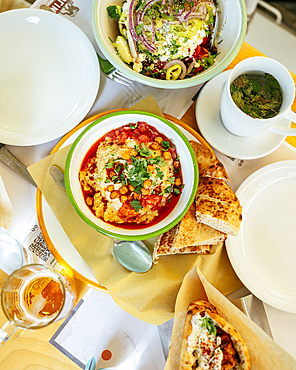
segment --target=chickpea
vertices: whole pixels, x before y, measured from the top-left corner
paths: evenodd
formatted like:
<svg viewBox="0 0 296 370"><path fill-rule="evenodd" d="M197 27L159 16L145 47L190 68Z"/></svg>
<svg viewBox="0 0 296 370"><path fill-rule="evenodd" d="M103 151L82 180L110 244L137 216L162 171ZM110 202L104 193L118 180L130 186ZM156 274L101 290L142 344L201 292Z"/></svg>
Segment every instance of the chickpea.
<svg viewBox="0 0 296 370"><path fill-rule="evenodd" d="M147 167L147 171L151 173L154 171L154 166L152 165L148 165Z"/></svg>
<svg viewBox="0 0 296 370"><path fill-rule="evenodd" d="M106 189L108 190L106 191L112 192L114 189L114 185L108 185Z"/></svg>
<svg viewBox="0 0 296 370"><path fill-rule="evenodd" d="M128 198L126 195L121 195L120 199L121 203L123 203L127 202Z"/></svg>
<svg viewBox="0 0 296 370"><path fill-rule="evenodd" d="M133 195L134 197L134 199L139 200L141 197L141 195L135 192Z"/></svg>
<svg viewBox="0 0 296 370"><path fill-rule="evenodd" d="M92 206L93 204L93 198L91 197L87 197L86 200L87 205Z"/></svg>
<svg viewBox="0 0 296 370"><path fill-rule="evenodd" d="M173 166L175 167L173 168L178 168L180 165L179 161L174 161Z"/></svg>
<svg viewBox="0 0 296 370"><path fill-rule="evenodd" d="M159 136L154 139L157 143L161 144L163 140L163 138Z"/></svg>
<svg viewBox="0 0 296 370"><path fill-rule="evenodd" d="M178 176L175 180L174 184L177 186L179 186L183 183L182 182L180 178Z"/></svg>
<svg viewBox="0 0 296 370"><path fill-rule="evenodd" d="M166 160L172 159L171 158L171 153L169 151L165 151L163 154L163 158Z"/></svg>
<svg viewBox="0 0 296 370"><path fill-rule="evenodd" d="M131 192L134 191L135 188L130 184L129 183L128 188Z"/></svg>
<svg viewBox="0 0 296 370"><path fill-rule="evenodd" d="M160 149L160 144L158 142L154 141L151 145L151 149L156 150Z"/></svg>
<svg viewBox="0 0 296 370"><path fill-rule="evenodd" d="M121 195L122 194L126 194L128 192L128 188L125 186L123 186L119 189Z"/></svg>
<svg viewBox="0 0 296 370"><path fill-rule="evenodd" d="M120 198L119 197L120 195L118 190L115 190L111 192L110 197L112 199Z"/></svg>
<svg viewBox="0 0 296 370"><path fill-rule="evenodd" d="M145 180L143 184L143 186L145 189L149 189L151 187L152 183L152 181L150 180Z"/></svg>
<svg viewBox="0 0 296 370"><path fill-rule="evenodd" d="M113 178L111 177L116 176L116 172L112 170L109 172L109 177Z"/></svg>
<svg viewBox="0 0 296 370"><path fill-rule="evenodd" d="M143 196L145 196L149 194L149 190L144 188L141 188L141 192Z"/></svg>

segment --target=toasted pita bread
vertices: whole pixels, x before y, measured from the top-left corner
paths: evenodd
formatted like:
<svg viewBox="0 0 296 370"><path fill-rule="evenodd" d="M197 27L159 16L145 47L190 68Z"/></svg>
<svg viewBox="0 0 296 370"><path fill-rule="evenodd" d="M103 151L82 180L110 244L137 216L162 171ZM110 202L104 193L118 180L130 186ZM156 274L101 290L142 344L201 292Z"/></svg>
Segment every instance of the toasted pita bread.
<svg viewBox="0 0 296 370"><path fill-rule="evenodd" d="M213 152L206 147L195 141L189 141L195 153L196 157L199 167L199 173L200 177L211 177L226 180L224 181L229 181L228 175L222 163L218 159L214 152Z"/></svg>
<svg viewBox="0 0 296 370"><path fill-rule="evenodd" d="M185 254L195 253L200 254L209 254L211 249L211 245L198 245L188 246L180 248L177 248L174 246L180 223L174 227L170 230L159 236L156 242L154 247L153 258L153 262L156 263L159 257L164 255Z"/></svg>
<svg viewBox="0 0 296 370"><path fill-rule="evenodd" d="M222 180L211 178L200 178L199 185L196 197L196 216L197 220L211 227L227 234L236 236L238 234L242 218L242 208L237 197L230 187Z"/></svg>
<svg viewBox="0 0 296 370"><path fill-rule="evenodd" d="M193 203L179 224L159 237L154 250L154 254L156 259L161 255L174 254L185 254L190 253L209 254L210 252L211 245L216 245L222 242L227 238L226 234L212 228L197 221L195 215L195 201Z"/></svg>
<svg viewBox="0 0 296 370"><path fill-rule="evenodd" d="M210 334L212 326L214 325L215 332L214 333L216 337L223 335L223 345L221 348L223 354L221 366L222 370L232 369L234 364L236 370L250 370L250 364L248 349L244 340L234 327L221 317L213 305L205 301L197 300L199 301L192 302L188 307L184 327L180 356L180 361L179 370L192 370L198 368L195 362L202 359L198 357L202 353L204 353L203 361L218 361L220 349L217 342L205 341L206 333ZM205 327L205 331L201 341L199 342L198 339L199 331L195 330L201 325L201 319L205 316L209 318L210 324ZM217 357L212 357L215 349L212 348L212 352L210 355L208 350L203 352L203 346L208 345L208 349L212 346L217 346ZM239 364L237 361L235 354L239 356ZM193 339L191 335L193 331L195 334ZM225 332L229 336L225 337ZM224 346L226 341L228 345ZM197 345L201 342L200 347ZM193 321L193 317L196 319Z"/></svg>
<svg viewBox="0 0 296 370"><path fill-rule="evenodd" d="M195 214L196 210L195 201L190 207L188 211L183 218L180 223L179 227L174 243L174 248L182 248L190 246L197 246L206 244L211 245L216 245L222 242L227 238L226 234L216 230L209 226L197 221Z"/></svg>

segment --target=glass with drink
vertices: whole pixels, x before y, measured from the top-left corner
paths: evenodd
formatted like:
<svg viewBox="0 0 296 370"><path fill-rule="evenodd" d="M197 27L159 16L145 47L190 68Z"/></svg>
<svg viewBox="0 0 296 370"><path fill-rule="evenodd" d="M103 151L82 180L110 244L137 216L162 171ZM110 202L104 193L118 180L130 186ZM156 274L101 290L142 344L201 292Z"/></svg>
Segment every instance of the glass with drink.
<svg viewBox="0 0 296 370"><path fill-rule="evenodd" d="M23 267L13 272L4 283L2 291L1 300L2 307L5 315L9 321L0 329L0 346L4 345L8 340L17 336L24 330L29 329L35 329L44 327L67 316L74 307L76 300L76 293L74 283L59 272L45 266L36 264L23 266Z"/></svg>

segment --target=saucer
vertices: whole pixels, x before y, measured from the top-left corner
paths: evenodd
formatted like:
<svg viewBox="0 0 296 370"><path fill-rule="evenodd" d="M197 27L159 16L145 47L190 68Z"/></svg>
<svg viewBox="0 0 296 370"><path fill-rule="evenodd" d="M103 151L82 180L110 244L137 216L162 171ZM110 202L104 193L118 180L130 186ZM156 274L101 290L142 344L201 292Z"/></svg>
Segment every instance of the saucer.
<svg viewBox="0 0 296 370"><path fill-rule="evenodd" d="M286 137L285 136L266 131L251 137L241 137L231 134L224 126L221 120L220 113L220 105L223 88L231 71L232 70L228 70L215 77L204 85L197 100L195 113L198 126L203 136L211 146L220 152L230 157L246 160L260 158L269 154L276 150L282 144ZM290 127L290 120L284 119L280 121L283 127Z"/></svg>

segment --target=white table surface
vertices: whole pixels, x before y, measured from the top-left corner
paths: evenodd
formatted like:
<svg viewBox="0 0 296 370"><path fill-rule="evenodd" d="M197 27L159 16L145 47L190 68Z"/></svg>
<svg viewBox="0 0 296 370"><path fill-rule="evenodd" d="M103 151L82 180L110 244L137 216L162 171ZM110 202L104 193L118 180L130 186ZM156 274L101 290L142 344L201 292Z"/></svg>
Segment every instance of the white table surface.
<svg viewBox="0 0 296 370"><path fill-rule="evenodd" d="M198 88L191 88L180 92L156 89L137 84L133 84L133 86L128 88L121 86L110 80L109 81L102 73L99 92L96 100L92 108L85 118L90 117L98 113L112 109L131 106L138 100L152 94L158 102L162 111L177 117L179 116ZM36 189L1 161L0 162L0 173L13 207L14 211L14 217L12 222L8 229L21 241L25 239L29 232L30 228L36 217ZM292 314L284 312L267 305L265 305L274 340L291 355L296 359L296 314ZM8 149L27 166L28 166L47 156L60 138L44 144L33 146L12 146L6 145ZM83 27L83 31L89 36L95 47L97 49L91 34L89 26L86 21ZM88 0L86 10L89 14L91 1ZM176 99L177 94L180 99Z"/></svg>

